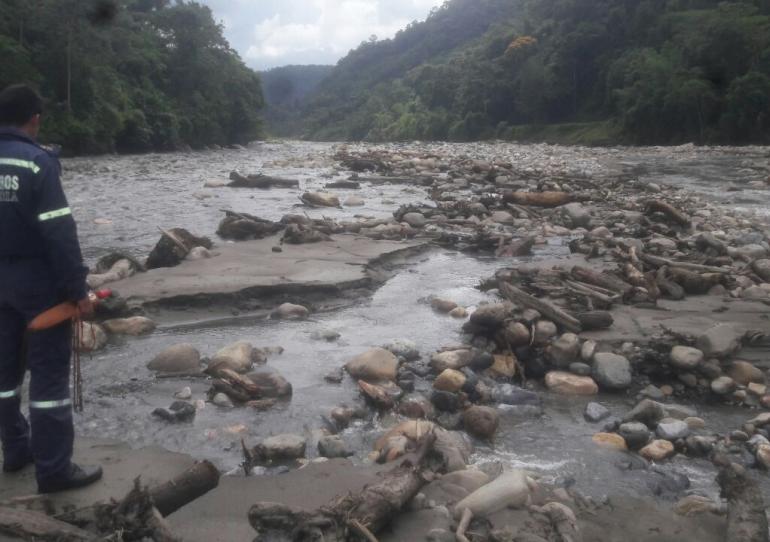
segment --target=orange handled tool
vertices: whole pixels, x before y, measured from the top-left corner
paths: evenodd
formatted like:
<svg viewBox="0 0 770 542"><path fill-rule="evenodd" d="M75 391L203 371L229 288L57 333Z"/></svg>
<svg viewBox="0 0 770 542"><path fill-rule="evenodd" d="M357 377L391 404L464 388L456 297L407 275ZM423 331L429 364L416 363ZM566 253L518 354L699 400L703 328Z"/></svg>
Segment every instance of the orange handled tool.
<svg viewBox="0 0 770 542"><path fill-rule="evenodd" d="M79 311L77 303L69 301L55 306L35 317L29 324L27 328L30 331L42 331L56 326L66 321L79 318ZM92 302L96 303L100 300L110 297L112 293L108 288L95 292L88 293Z"/></svg>

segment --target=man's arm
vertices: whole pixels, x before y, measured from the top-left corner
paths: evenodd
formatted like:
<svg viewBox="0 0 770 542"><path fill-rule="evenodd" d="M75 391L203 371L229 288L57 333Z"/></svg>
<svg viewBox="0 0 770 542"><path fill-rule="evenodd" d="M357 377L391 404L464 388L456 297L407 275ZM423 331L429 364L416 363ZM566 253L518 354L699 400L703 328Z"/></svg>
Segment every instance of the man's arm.
<svg viewBox="0 0 770 542"><path fill-rule="evenodd" d="M88 270L84 265L78 238L76 225L63 190L60 178L60 167L57 160L49 156L42 156L35 161L40 168L37 178L37 206L35 218L46 245L46 253L55 275L56 284L71 301L80 301L88 298L86 279Z"/></svg>

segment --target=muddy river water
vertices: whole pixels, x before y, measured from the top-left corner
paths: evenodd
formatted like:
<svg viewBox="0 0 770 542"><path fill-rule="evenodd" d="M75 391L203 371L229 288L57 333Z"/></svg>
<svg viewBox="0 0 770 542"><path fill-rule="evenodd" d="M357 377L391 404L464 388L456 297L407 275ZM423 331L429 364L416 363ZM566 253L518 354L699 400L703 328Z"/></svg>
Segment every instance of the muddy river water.
<svg viewBox="0 0 770 542"><path fill-rule="evenodd" d="M433 294L469 307L493 298L475 289L478 282L512 259L476 258L436 248L426 252L399 268L392 278L375 291L335 311L314 314L310 321L292 322L247 319L180 325L172 320L148 337L113 340L104 351L84 359L86 410L76 418L79 434L124 440L135 446L156 445L212 460L225 470L236 468L241 459L240 439L253 443L270 434L292 432L310 436L309 457L315 456L311 433L322 426L320 416L341 403L353 401L358 393L350 379L339 385L325 383L323 376L364 350L401 337L416 342L424 357L442 346L461 342L460 322L435 313L423 300ZM303 190L320 189L325 183L349 176L333 168L334 145L321 143L281 142L251 145L248 149L192 153L67 159L64 163L66 186L88 262L116 249L144 258L159 237L158 228L184 227L222 243L214 234L225 208L276 220L290 212L306 212L311 216L350 219L355 215L386 217L404 203L429 201L425 187L394 184L364 185L360 191L340 191L341 200L354 193L367 201L363 207L317 210L296 209L300 190L256 190L202 187L207 180L226 179L232 169L300 179ZM684 458L664 465L658 475L625 468L626 455L597 449L589 438L598 428L583 421L584 399L544 395L544 411L502 409L502 425L493 445L479 443L472 460L479 463L499 461L532 469L549 478L574 479L579 489L593 495L623 492L647 495L662 492L682 474L690 479L691 489L714 494L713 472L708 465ZM706 198L753 213L770 214L770 193L753 183L770 177L770 148L704 149L693 147L629 149L591 149L491 144L425 145L437 154L452 153L477 158L501 157L534 172L555 170L572 175L593 176L628 172L650 182L669 184L700 192ZM261 346L281 345L285 351L269 360L294 386L293 401L264 413L246 409L223 410L208 403L192 424L167 425L149 416L153 408L169 406L176 390L190 385L194 399L205 399L206 381L191 379L156 379L145 366L148 360L169 345L188 341L206 356L239 339ZM733 429L750 416L745 410L694 405L713 430ZM359 449L358 460L364 458L375 437L392 419L377 419L352 426L343 435ZM634 398L603 396L598 398L617 415L627 411ZM567 254L565 240L554 239L534 257ZM314 341L312 332L331 328L342 335L337 342Z"/></svg>

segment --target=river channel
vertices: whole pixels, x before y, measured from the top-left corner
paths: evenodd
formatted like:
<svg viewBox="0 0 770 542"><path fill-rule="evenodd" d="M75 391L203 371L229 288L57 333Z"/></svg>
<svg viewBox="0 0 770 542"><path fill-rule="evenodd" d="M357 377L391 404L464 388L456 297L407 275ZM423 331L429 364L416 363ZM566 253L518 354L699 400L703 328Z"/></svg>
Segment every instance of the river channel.
<svg viewBox="0 0 770 542"><path fill-rule="evenodd" d="M436 248L399 267L391 278L377 290L334 311L319 313L302 322L238 319L188 325L171 321L146 338L114 339L105 350L84 359L86 409L77 419L78 434L124 440L135 446L155 445L215 461L224 471L236 468L241 459L240 439L253 443L270 434L293 432L310 437L322 426L320 416L336 406L357 399L354 383L348 379L338 385L326 383L323 376L366 349L399 338L411 339L426 357L443 345L461 343L461 322L433 312L425 300L433 295L451 299L468 308L493 299L474 287L500 267L516 263L512 259L478 258ZM317 190L332 180L348 178L349 173L334 170L333 144L273 141L238 150L64 159L65 185L78 224L85 256L89 263L116 249L144 258L159 237L158 228L183 227L221 243L214 233L225 208L276 220L288 213L307 212L310 216L351 219L356 215L385 217L405 203L430 202L426 188L396 184L364 185L360 191L340 191L341 200L354 193L367 201L363 207L316 210L301 208L298 196L305 190ZM411 144L404 148L426 148L438 155L453 153L475 158L502 157L522 169L596 177L631 173L647 181L701 192L704 198L762 215L770 214L770 192L756 184L770 178L770 150L766 148L708 149L694 147L627 149L588 149L487 143L483 144ZM664 465L660 476L628 469L626 454L597 450L590 437L598 428L582 420L586 400L545 395L543 412L502 410L502 426L493 445L479 443L472 459L479 464L497 461L534 470L545 477L573 480L583 492L599 496L608 493L661 494L661 480L675 480L678 473L688 476L694 490L715 494L711 466L683 458ZM156 379L145 365L157 352L174 343L191 342L206 356L237 340L247 340L258 346L281 346L285 350L268 361L294 385L292 401L264 413L246 409L224 410L208 403L190 425L167 425L149 416L153 408L169 406L176 390L190 385L194 399L205 399L206 381L194 379ZM300 179L302 190L256 190L202 187L207 180L226 180L231 170ZM356 424L343 434L360 450L356 460L364 459L375 437L395 419L377 419ZM693 405L713 430L733 429L752 415L745 410ZM633 397L602 396L598 398L618 416L633 404ZM533 258L550 257L568 253L565 239L552 239ZM314 330L337 330L342 338L332 343L312 339ZM311 444L308 456L316 456Z"/></svg>

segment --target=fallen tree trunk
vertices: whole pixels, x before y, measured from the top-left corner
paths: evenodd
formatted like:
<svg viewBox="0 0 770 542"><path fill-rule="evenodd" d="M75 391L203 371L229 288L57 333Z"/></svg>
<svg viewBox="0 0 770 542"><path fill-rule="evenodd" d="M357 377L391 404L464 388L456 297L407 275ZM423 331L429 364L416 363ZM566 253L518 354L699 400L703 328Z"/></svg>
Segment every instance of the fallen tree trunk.
<svg viewBox="0 0 770 542"><path fill-rule="evenodd" d="M606 329L610 328L614 322L612 315L608 312L604 311L591 311L578 314L577 317L580 322L583 329L587 331Z"/></svg>
<svg viewBox="0 0 770 542"><path fill-rule="evenodd" d="M648 264L658 267L666 266L672 268L677 268L693 272L729 274L733 271L726 268L702 265L688 262L680 262L644 253L640 255L641 260Z"/></svg>
<svg viewBox="0 0 770 542"><path fill-rule="evenodd" d="M668 203L660 200L652 200L646 204L646 213L649 214L660 213L666 216L671 221L683 227L688 228L691 226L691 221L689 217Z"/></svg>
<svg viewBox="0 0 770 542"><path fill-rule="evenodd" d="M545 192L503 192L503 199L506 203L510 203L518 205L551 208L558 207L575 201L574 195L564 192L547 191Z"/></svg>
<svg viewBox="0 0 770 542"><path fill-rule="evenodd" d="M430 433L423 440L417 453L383 476L381 480L362 489L359 493L341 497L327 506L314 511L299 510L283 504L268 502L260 502L253 505L249 512L249 522L262 538L267 540L275 538L300 542L311 540L323 540L327 542L345 542L362 539L371 541L377 539L373 536L394 519L426 483L427 459L436 440L436 434Z"/></svg>
<svg viewBox="0 0 770 542"><path fill-rule="evenodd" d="M617 301L619 297L617 294L609 295L583 283L567 280L565 280L566 287L573 293L587 297L593 304L598 304L599 307L604 308L611 308L613 304Z"/></svg>
<svg viewBox="0 0 770 542"><path fill-rule="evenodd" d="M634 289L632 285L614 276L607 273L594 271L590 269L578 266L574 266L571 271L571 276L578 281L583 282L603 288L615 292L625 297Z"/></svg>
<svg viewBox="0 0 770 542"><path fill-rule="evenodd" d="M150 494L157 509L164 518L217 487L220 477L220 471L209 461L198 462L178 476L172 480L150 489Z"/></svg>
<svg viewBox="0 0 770 542"><path fill-rule="evenodd" d="M573 332L578 333L582 330L582 326L579 320L560 309L545 301L538 299L515 287L505 282L500 282L499 287L502 294L509 300L526 308L531 308L536 310L544 317L560 325L566 329Z"/></svg>
<svg viewBox="0 0 770 542"><path fill-rule="evenodd" d="M244 176L234 171L230 173L230 178L232 182L227 185L229 187L239 187L252 188L267 189L275 187L278 188L299 188L299 181L295 180L279 178L260 174Z"/></svg>

